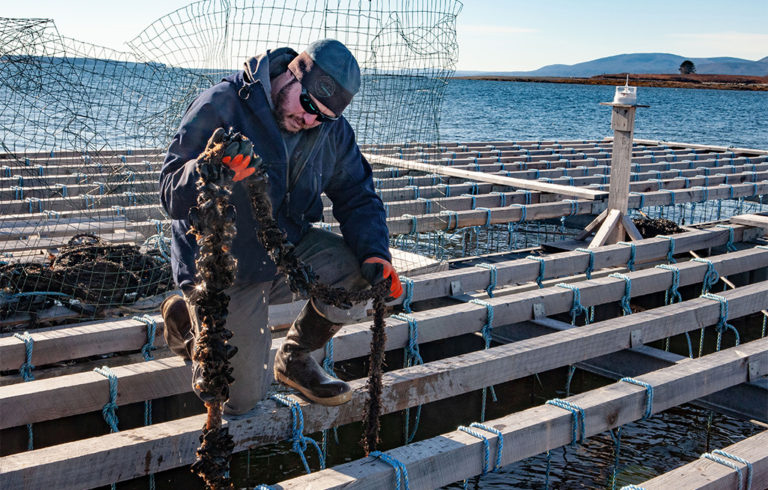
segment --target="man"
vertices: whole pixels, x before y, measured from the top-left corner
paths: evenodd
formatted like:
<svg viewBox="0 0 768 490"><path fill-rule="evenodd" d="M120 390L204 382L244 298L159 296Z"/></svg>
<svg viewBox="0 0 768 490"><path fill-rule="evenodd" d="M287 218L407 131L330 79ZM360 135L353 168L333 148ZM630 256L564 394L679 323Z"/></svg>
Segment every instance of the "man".
<svg viewBox="0 0 768 490"><path fill-rule="evenodd" d="M238 265L235 283L226 292L230 297L227 326L234 334L230 342L238 351L231 360L235 381L224 410L232 415L247 412L265 396L273 375L268 369L271 338L267 322L268 305L293 300L286 281L258 241L245 180L254 170L249 166L254 155L259 155L269 177L273 215L302 260L310 265L324 283L349 289L361 289L391 277L391 297L403 294L397 274L392 266L383 204L374 191L370 166L359 151L352 128L341 114L360 87L360 68L350 51L339 41L327 39L312 43L301 55L289 48L279 48L248 60L243 69L202 93L189 107L170 146L160 176L161 201L172 221L172 265L175 281L185 295L168 297L162 307L167 345L177 354L190 359L199 322L188 297L195 285L196 242L189 232L188 212L196 204L197 158L216 129L232 127L248 138L249 143L230 143L222 161L236 172L230 202L235 206L237 234L231 248ZM343 310L311 299L293 323L274 361L274 376L280 382L297 389L309 399L328 406L344 403L352 397L349 385L326 374L308 354L324 346L343 324L361 320L365 315L364 303ZM334 216L340 224L343 238L310 225L323 219L322 191L332 200Z"/></svg>

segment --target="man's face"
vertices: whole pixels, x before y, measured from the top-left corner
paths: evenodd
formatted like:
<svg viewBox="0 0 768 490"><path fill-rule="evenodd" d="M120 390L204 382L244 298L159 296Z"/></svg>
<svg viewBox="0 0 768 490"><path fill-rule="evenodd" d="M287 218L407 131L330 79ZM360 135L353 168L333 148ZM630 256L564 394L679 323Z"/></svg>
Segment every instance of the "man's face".
<svg viewBox="0 0 768 490"><path fill-rule="evenodd" d="M296 133L300 131L315 128L321 124L317 115L309 113L303 108L300 102L301 85L292 74L289 70L285 73L274 79L273 84L273 92L274 114L279 127L284 130L291 133ZM310 95L314 104L323 113L333 117L333 113L328 108L318 102L315 98Z"/></svg>

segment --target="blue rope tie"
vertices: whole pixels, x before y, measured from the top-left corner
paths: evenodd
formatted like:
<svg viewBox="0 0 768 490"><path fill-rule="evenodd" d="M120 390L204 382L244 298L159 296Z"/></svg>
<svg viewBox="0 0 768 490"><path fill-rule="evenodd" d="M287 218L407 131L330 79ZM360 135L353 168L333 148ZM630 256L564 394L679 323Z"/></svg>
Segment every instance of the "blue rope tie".
<svg viewBox="0 0 768 490"><path fill-rule="evenodd" d="M623 311L623 315L629 315L632 313L630 304L631 296L631 278L626 275L619 273L613 273L608 276L611 277L621 279L625 281L625 287L624 294L620 301L621 306Z"/></svg>
<svg viewBox="0 0 768 490"><path fill-rule="evenodd" d="M577 316L583 313L585 316L585 323L588 324L589 320L587 309L581 303L580 289L572 284L559 283L555 286L562 288L571 290L573 293L572 307L570 311L571 319L571 324L575 326Z"/></svg>
<svg viewBox="0 0 768 490"><path fill-rule="evenodd" d="M670 198L670 206L675 206L675 195L676 195L675 191L667 189L659 189L661 190L668 193Z"/></svg>
<svg viewBox="0 0 768 490"><path fill-rule="evenodd" d="M492 335L494 315L494 307L489 303L475 298L469 301L471 303L486 307L486 321L481 330L481 333L485 343L485 347L486 351L490 346L492 339ZM488 388L484 387L482 391L481 415L480 419L481 423L485 421L486 402ZM490 390L493 402L498 402L494 387L491 385Z"/></svg>
<svg viewBox="0 0 768 490"><path fill-rule="evenodd" d="M726 244L726 249L729 253L737 250L734 244L734 230L733 226L719 224L715 227L721 228L725 228L729 230L729 236L728 240Z"/></svg>
<svg viewBox="0 0 768 490"><path fill-rule="evenodd" d="M369 456L377 458L393 467L395 475L395 486L396 490L401 490L401 482L404 483L404 490L409 490L409 482L407 469L405 465L390 455L379 451L372 451Z"/></svg>
<svg viewBox="0 0 768 490"><path fill-rule="evenodd" d="M540 289L544 287L542 282L544 278L545 272L545 267L546 267L544 259L540 257L529 255L524 258L528 259L540 262L539 263L539 268L538 277L536 278L536 282Z"/></svg>
<svg viewBox="0 0 768 490"><path fill-rule="evenodd" d="M404 364L403 368L408 368L417 365L422 365L424 362L419 350L418 335L418 325L417 321L413 316L405 314L395 314L390 317L409 323L409 338L408 343L405 348ZM409 428L410 420L410 408L406 408L405 426L404 430L405 434L406 444L411 443L415 438L419 425L421 410L421 404L416 408L416 414L412 432Z"/></svg>
<svg viewBox="0 0 768 490"><path fill-rule="evenodd" d="M14 337L24 342L25 346L25 360L21 365L19 370L20 374L25 382L34 380L34 376L31 371L35 368L31 361L32 351L33 353L34 342L28 331L26 331L22 334L15 332Z"/></svg>
<svg viewBox="0 0 768 490"><path fill-rule="evenodd" d="M415 185L406 185L405 188L408 189L412 189L414 194L413 199L415 200L419 198L419 187Z"/></svg>
<svg viewBox="0 0 768 490"><path fill-rule="evenodd" d="M705 293L700 297L720 302L719 303L720 307L720 315L717 325L716 323L717 339L716 351L720 351L723 332L729 329L733 331L735 336L735 345L738 346L740 342L740 337L736 328L727 322L728 318L728 300L722 296L709 293Z"/></svg>
<svg viewBox="0 0 768 490"><path fill-rule="evenodd" d="M35 380L32 371L35 367L31 361L32 352L33 352L34 341L28 331L26 331L22 334L15 332L14 337L24 342L25 346L25 360L21 365L19 370L20 374L25 382L31 381ZM34 450L34 437L32 424L27 424L28 438L28 450Z"/></svg>
<svg viewBox="0 0 768 490"><path fill-rule="evenodd" d="M502 465L502 458L504 441L502 432L495 428L482 424L475 422L470 424L470 428L476 428L490 432L496 435L498 443L497 448L496 457L494 467L491 471L494 472L498 471Z"/></svg>
<svg viewBox="0 0 768 490"><path fill-rule="evenodd" d="M695 258L691 261L703 263L707 264L707 270L704 275L702 283L702 295L710 291L715 285L719 280L719 275L714 266L711 260L703 258Z"/></svg>
<svg viewBox="0 0 768 490"><path fill-rule="evenodd" d="M546 401L546 404L558 407L571 412L572 414L572 439L571 446L575 446L577 443L582 444L585 436L584 411L582 408L568 401L556 398ZM577 440L577 427L580 432L580 435Z"/></svg>
<svg viewBox="0 0 768 490"><path fill-rule="evenodd" d="M491 209L484 207L477 207L476 210L481 210L486 212L486 221L484 225L482 225L486 228L488 228L491 224Z"/></svg>
<svg viewBox="0 0 768 490"><path fill-rule="evenodd" d="M640 203L638 207L636 208L642 209L644 206L645 193L636 192L632 191L634 192L629 192L630 195L639 195L640 197Z"/></svg>
<svg viewBox="0 0 768 490"><path fill-rule="evenodd" d="M404 367L409 367L423 364L423 359L419 352L418 335L418 325L417 321L413 316L405 314L395 314L390 317L409 323L409 341L405 348L405 354L406 352Z"/></svg>
<svg viewBox="0 0 768 490"><path fill-rule="evenodd" d="M525 205L530 205L532 201L531 202L531 198L532 194L530 190L520 189L515 192L522 193L524 196L524 201Z"/></svg>
<svg viewBox="0 0 768 490"><path fill-rule="evenodd" d="M107 378L109 383L109 401L103 406L102 411L103 418L109 426L112 433L119 432L118 425L118 418L116 414L116 410L118 407L116 401L118 385L118 381L117 377L109 367L103 366L104 367L94 369L95 372Z"/></svg>
<svg viewBox="0 0 768 490"><path fill-rule="evenodd" d="M471 210L474 210L476 207L476 196L472 194L461 194L461 197L467 197L471 199Z"/></svg>
<svg viewBox="0 0 768 490"><path fill-rule="evenodd" d="M711 451L711 454L722 456L746 465L747 469L747 475L746 490L750 490L751 488L753 476L753 467L751 463L744 459L731 453L726 452L720 449ZM741 487L741 476L739 471L740 489Z"/></svg>
<svg viewBox="0 0 768 490"><path fill-rule="evenodd" d="M446 225L445 230L449 230L453 229L454 230L458 228L459 220L458 214L456 211L444 210L445 211L440 211L439 216L447 216L448 220ZM455 223L453 222L455 218Z"/></svg>
<svg viewBox="0 0 768 490"><path fill-rule="evenodd" d="M621 439L622 428L623 427L619 426L614 433L613 428L608 431L614 443L614 462L612 475L611 482L611 486L612 490L615 490L616 483L616 479L619 469L620 461Z"/></svg>
<svg viewBox="0 0 768 490"><path fill-rule="evenodd" d="M575 251L589 254L588 264L585 271L586 278L590 281L594 266L594 251L590 249L582 248L576 248Z"/></svg>
<svg viewBox="0 0 768 490"><path fill-rule="evenodd" d="M491 192L492 195L498 195L500 200L499 207L506 207L506 194L507 193L494 191L495 192Z"/></svg>
<svg viewBox="0 0 768 490"><path fill-rule="evenodd" d="M403 310L407 313L412 313L411 304L413 300L414 288L414 281L411 279L404 276L400 276L401 283L405 286L405 296L402 303Z"/></svg>
<svg viewBox="0 0 768 490"><path fill-rule="evenodd" d="M497 282L497 268L495 265L487 263L481 263L474 266L490 270L490 280L489 284L485 289L489 297L493 298L494 296L493 290L496 288Z"/></svg>
<svg viewBox="0 0 768 490"><path fill-rule="evenodd" d="M626 266L629 271L634 271L635 267L636 250L636 246L634 243L621 241L618 244L630 247L630 255Z"/></svg>
<svg viewBox="0 0 768 490"><path fill-rule="evenodd" d="M334 369L334 350L333 337L324 345L324 357L322 362L322 366L325 371L330 375L336 377Z"/></svg>
<svg viewBox="0 0 768 490"><path fill-rule="evenodd" d="M416 199L425 203L425 209L424 214L431 214L432 203L432 199L423 198L419 197L421 198Z"/></svg>
<svg viewBox="0 0 768 490"><path fill-rule="evenodd" d="M673 273L673 277L671 286L665 293L665 304L672 304L682 302L682 297L678 290L679 284L679 280L680 270L676 266L672 266L667 264L663 264L655 266L657 268L670 271Z"/></svg>
<svg viewBox="0 0 768 490"><path fill-rule="evenodd" d="M653 409L653 403L654 393L653 386L646 382L629 377L625 377L618 380L621 382L625 382L637 385L645 388L647 396L646 397L646 407L645 412L643 416L643 420L649 419L652 415Z"/></svg>
<svg viewBox="0 0 768 490"><path fill-rule="evenodd" d="M151 352L157 348L154 345L157 324L155 320L148 314L143 314L145 315L132 317L132 319L143 323L147 326L147 341L141 349L145 361L153 360L154 358Z"/></svg>
<svg viewBox="0 0 768 490"><path fill-rule="evenodd" d="M303 413L299 404L297 401L285 395L278 393L274 393L270 398L285 406L290 408L292 416L292 427L291 431L292 445L292 450L300 456L303 465L307 474L312 473L304 453L307 448L307 443L311 443L317 451L321 469L325 469L325 460L319 446L315 440L303 435L304 427L304 422Z"/></svg>
<svg viewBox="0 0 768 490"><path fill-rule="evenodd" d="M670 263L676 263L676 260L674 259L675 247L675 241L674 237L669 236L665 235L657 235L657 238L661 238L669 240L669 250L667 254L667 261Z"/></svg>
<svg viewBox="0 0 768 490"><path fill-rule="evenodd" d="M518 218L518 223L522 223L522 222L526 221L527 215L527 210L526 205L518 204L514 203L509 207L516 207L520 209L521 215L519 219Z"/></svg>
<svg viewBox="0 0 768 490"><path fill-rule="evenodd" d="M717 455L713 453L703 453L700 457L700 459L708 459L719 464L729 467L737 472L738 486L738 490L742 490L743 488L741 468L734 463L721 458ZM751 486L751 480L750 484L747 488L749 489ZM751 477L751 470L748 475Z"/></svg>
<svg viewBox="0 0 768 490"><path fill-rule="evenodd" d="M480 439L483 441L484 452L483 461L483 466L482 475L486 475L490 468L490 445L488 439L483 435L465 426L458 426L458 430Z"/></svg>
<svg viewBox="0 0 768 490"><path fill-rule="evenodd" d="M411 220L411 228L409 232L408 231L408 235L413 235L417 233L418 225L418 220L417 216L412 215L408 214L404 214L403 213L402 218L409 219Z"/></svg>

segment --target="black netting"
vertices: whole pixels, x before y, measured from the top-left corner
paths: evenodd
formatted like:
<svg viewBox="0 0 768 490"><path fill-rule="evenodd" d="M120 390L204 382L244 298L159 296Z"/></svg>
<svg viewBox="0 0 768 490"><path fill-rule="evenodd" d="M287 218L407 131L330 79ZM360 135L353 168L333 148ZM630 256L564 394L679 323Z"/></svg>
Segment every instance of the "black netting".
<svg viewBox="0 0 768 490"><path fill-rule="evenodd" d="M300 50L314 40L330 37L344 42L356 56L363 72L361 91L346 112L360 143L439 141L439 105L447 77L452 74L457 56L455 21L462 4L455 0L310 1L262 2L203 0L159 18L119 51L82 42L59 33L52 19L0 19L0 221L0 288L0 320L53 306L89 313L133 303L173 288L168 273L168 220L159 204L157 183L164 152L179 123L182 113L196 95L240 67L247 57L284 45ZM71 237L85 233L96 236L97 243L69 245Z"/></svg>

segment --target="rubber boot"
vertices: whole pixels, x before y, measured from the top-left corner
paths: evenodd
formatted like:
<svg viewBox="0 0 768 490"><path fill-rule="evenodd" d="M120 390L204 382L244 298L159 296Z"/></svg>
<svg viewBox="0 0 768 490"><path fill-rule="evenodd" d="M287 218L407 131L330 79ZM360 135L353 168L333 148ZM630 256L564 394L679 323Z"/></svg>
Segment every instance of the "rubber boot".
<svg viewBox="0 0 768 490"><path fill-rule="evenodd" d="M161 305L161 313L164 320L164 327L163 332L164 338L168 346L173 353L189 361L192 357L195 341L188 309L186 302L182 297L174 294L166 298Z"/></svg>
<svg viewBox="0 0 768 490"><path fill-rule="evenodd" d="M341 324L335 324L318 314L310 299L305 306L289 330L281 348L276 355L274 365L274 371L275 379L281 383L299 391L307 398L322 405L333 406L345 403L351 399L352 394L350 386L346 383L327 374L321 367L310 355L312 351L322 348L340 328Z"/></svg>

